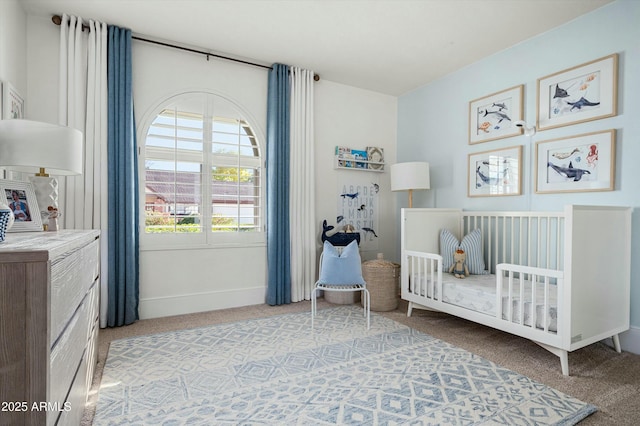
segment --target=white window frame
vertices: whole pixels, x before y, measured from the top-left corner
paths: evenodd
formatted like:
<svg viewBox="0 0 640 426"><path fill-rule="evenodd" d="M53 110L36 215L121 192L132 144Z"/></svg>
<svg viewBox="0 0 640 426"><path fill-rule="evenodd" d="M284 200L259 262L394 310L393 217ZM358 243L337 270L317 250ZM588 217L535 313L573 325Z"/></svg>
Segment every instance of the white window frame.
<svg viewBox="0 0 640 426"><path fill-rule="evenodd" d="M178 93L157 103L155 107L145 115L138 130L138 169L140 197L140 240L141 250L160 250L193 249L212 247L243 247L262 246L266 245L266 170L264 166L264 152L262 138L246 112L235 102L224 96L204 90ZM217 161L212 161L214 155L207 155L212 150L211 135L212 118L215 114L216 100L222 99L232 106L239 117L249 125L253 132L255 142L260 155L253 160L243 158L242 166L250 165L259 168L260 174L259 224L260 228L254 232L212 232L210 224L213 216L210 202L204 202L211 199L211 179L202 182L202 222L207 225L202 227L202 232L194 233L149 233L145 232L146 178L145 170L146 156L146 137L152 124L160 112L179 101L182 97L200 95L208 97L204 112L205 118L203 132L204 145L203 150L204 158L202 162L204 170L211 170L213 165L227 165L231 167L237 167L240 162L240 155L217 155ZM167 158L174 162L175 156L172 150L167 149ZM155 154L160 153L162 148L154 148ZM180 158L185 158L188 154L183 153ZM199 153L194 155L199 157Z"/></svg>

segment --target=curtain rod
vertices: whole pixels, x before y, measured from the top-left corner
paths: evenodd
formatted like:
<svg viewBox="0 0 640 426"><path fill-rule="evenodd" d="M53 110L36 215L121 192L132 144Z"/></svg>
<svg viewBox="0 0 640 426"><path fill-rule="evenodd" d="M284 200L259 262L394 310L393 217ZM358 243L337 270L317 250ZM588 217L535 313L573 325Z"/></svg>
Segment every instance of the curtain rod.
<svg viewBox="0 0 640 426"><path fill-rule="evenodd" d="M201 50L179 46L174 44L152 40L140 36L132 35L132 39L149 43L163 46L190 52L205 55L208 62L210 57L213 57L262 68L271 69L271 67L269 66L243 60L212 53ZM61 25L62 19L60 15L52 15L52 22L56 25ZM320 76L314 73L314 81L320 81ZM86 25L82 25L82 30L87 30L90 28Z"/></svg>

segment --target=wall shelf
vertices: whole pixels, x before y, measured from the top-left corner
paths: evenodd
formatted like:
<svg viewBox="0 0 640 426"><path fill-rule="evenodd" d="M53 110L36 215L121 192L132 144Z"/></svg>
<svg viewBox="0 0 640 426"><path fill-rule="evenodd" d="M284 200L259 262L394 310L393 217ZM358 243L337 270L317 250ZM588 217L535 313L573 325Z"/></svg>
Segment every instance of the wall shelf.
<svg viewBox="0 0 640 426"><path fill-rule="evenodd" d="M334 158L334 169L355 170L360 171L379 172L384 172L385 161L384 163L383 149L375 147L368 147L364 150L358 150L344 147L336 146ZM375 157L375 161L371 159Z"/></svg>

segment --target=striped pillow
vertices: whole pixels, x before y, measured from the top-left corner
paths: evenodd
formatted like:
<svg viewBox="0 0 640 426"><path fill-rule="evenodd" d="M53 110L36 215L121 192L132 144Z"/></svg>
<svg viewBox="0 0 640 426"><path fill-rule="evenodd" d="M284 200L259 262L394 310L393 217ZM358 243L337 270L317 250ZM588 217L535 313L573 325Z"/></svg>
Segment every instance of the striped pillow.
<svg viewBox="0 0 640 426"><path fill-rule="evenodd" d="M447 229L442 229L440 235L440 248L443 259L443 271L447 273L454 262L454 253L459 247L466 252L466 263L470 274L485 275L489 273L486 269L482 253L482 241L480 229L475 229L464 237L461 242Z"/></svg>

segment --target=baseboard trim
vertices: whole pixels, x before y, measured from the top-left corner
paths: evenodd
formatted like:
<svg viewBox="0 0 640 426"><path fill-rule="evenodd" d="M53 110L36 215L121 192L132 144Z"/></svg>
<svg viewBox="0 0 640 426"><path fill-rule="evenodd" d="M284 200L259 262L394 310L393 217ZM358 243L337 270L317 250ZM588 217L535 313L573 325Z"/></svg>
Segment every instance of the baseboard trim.
<svg viewBox="0 0 640 426"><path fill-rule="evenodd" d="M148 319L216 310L237 307L260 304L265 303L266 289L262 286L253 288L227 291L219 291L178 295L172 296L140 299L139 308L139 313L140 319Z"/></svg>

